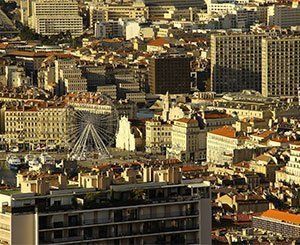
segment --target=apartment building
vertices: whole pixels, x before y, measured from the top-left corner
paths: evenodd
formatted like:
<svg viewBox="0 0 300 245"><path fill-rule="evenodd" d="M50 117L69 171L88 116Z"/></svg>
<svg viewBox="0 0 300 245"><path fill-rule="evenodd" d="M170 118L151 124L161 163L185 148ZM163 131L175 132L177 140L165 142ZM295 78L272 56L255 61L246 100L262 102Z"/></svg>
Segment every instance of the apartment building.
<svg viewBox="0 0 300 245"><path fill-rule="evenodd" d="M32 14L28 18L29 26L34 29L38 33L45 35L56 35L60 33L69 31L74 37L79 36L83 34L83 19L79 15L78 3L74 0L35 0L37 1L32 1L30 5L31 11L28 12Z"/></svg>
<svg viewBox="0 0 300 245"><path fill-rule="evenodd" d="M68 134L68 128L69 124L68 121L69 117L68 116L71 111L65 104L43 103L38 105L4 108L4 119L5 127L4 131L6 140L9 146L19 146L20 148L31 149L40 144L51 146L57 145L63 147L67 146Z"/></svg>
<svg viewBox="0 0 300 245"><path fill-rule="evenodd" d="M236 118L235 118L229 114L222 112L214 110L210 111L203 111L203 114L202 119L205 126L205 128L207 131L211 131L220 127L227 125L231 126L232 125L236 122Z"/></svg>
<svg viewBox="0 0 300 245"><path fill-rule="evenodd" d="M94 28L96 22L111 21L109 20L117 21L120 19L132 20L143 19L148 19L149 15L149 9L145 5L143 2L135 2L131 4L92 4L88 7L90 7L90 28Z"/></svg>
<svg viewBox="0 0 300 245"><path fill-rule="evenodd" d="M77 67L76 61L75 61L71 59L58 59L54 61L55 67L55 80L56 84L58 84L63 95L65 93L82 92L86 92L87 90L87 79L83 77L81 69Z"/></svg>
<svg viewBox="0 0 300 245"><path fill-rule="evenodd" d="M148 6L173 6L180 9L186 9L193 8L200 9L204 8L205 4L205 1L191 0L143 0L147 7Z"/></svg>
<svg viewBox="0 0 300 245"><path fill-rule="evenodd" d="M246 89L261 91L261 44L262 38L266 35L262 34L213 34L211 37L211 87L213 91L218 93L231 92L239 92Z"/></svg>
<svg viewBox="0 0 300 245"><path fill-rule="evenodd" d="M191 89L191 78L190 71L191 73L190 61L190 57L170 56L162 56L160 57L155 57L150 60L149 72L149 76L150 92L154 94L165 94L168 92L171 94L176 94L189 93Z"/></svg>
<svg viewBox="0 0 300 245"><path fill-rule="evenodd" d="M262 94L267 97L274 97L297 98L300 85L300 36L292 37L264 38L262 41ZM300 14L300 7L299 12Z"/></svg>
<svg viewBox="0 0 300 245"><path fill-rule="evenodd" d="M298 214L293 214L285 211L273 210L268 210L264 212L259 216L253 216L253 227L261 230L271 232L277 235L280 235L284 237L293 238L298 239L300 236L300 215Z"/></svg>
<svg viewBox="0 0 300 245"><path fill-rule="evenodd" d="M189 162L199 160L205 160L206 156L206 130L201 130L199 126L199 122L195 119L187 118L183 118L176 120L172 126L172 145L167 151L167 158L175 158L184 161Z"/></svg>
<svg viewBox="0 0 300 245"><path fill-rule="evenodd" d="M76 110L86 111L97 114L110 114L115 113L118 117L125 116L131 119L136 118L136 114L137 108L135 103L131 101L123 100L112 100L105 96L100 93L91 93L85 92L87 93L71 93L65 96L64 100L67 104L71 106Z"/></svg>
<svg viewBox="0 0 300 245"><path fill-rule="evenodd" d="M98 86L97 88L97 92L103 93L104 94L112 98L113 99L117 99L117 86L115 85L105 85L103 86Z"/></svg>
<svg viewBox="0 0 300 245"><path fill-rule="evenodd" d="M288 28L292 26L296 26L300 25L300 8L298 2L298 0L293 0L292 6L284 5L279 5L275 4L271 6L268 7L267 12L267 24L270 26L274 25L279 26L283 28Z"/></svg>
<svg viewBox="0 0 300 245"><path fill-rule="evenodd" d="M107 172L103 174L97 173L78 174L78 181L76 185L70 186L66 185L66 177L62 175L56 175L40 174L19 176L19 189L4 191L0 191L0 242L10 244L80 244L84 243L105 244L211 244L211 211L210 188L209 182L184 183L181 178L181 173L178 167L161 168L143 167L141 171L143 176L142 181L137 181L138 171L129 168L122 172L123 182L116 184L113 179L113 175Z"/></svg>
<svg viewBox="0 0 300 245"><path fill-rule="evenodd" d="M245 141L245 137L239 136L234 128L230 126L224 126L213 130L207 133L207 162L217 164L224 164L225 162L230 163L237 161L234 151L242 147Z"/></svg>
<svg viewBox="0 0 300 245"><path fill-rule="evenodd" d="M87 90L87 79L83 77L82 76L82 71L78 68L73 66L71 67L65 68L60 70L60 76L64 87L64 91L65 93L82 92L86 92Z"/></svg>
<svg viewBox="0 0 300 245"><path fill-rule="evenodd" d="M300 183L300 148L299 144L291 144L290 147L290 159L287 163L285 167L281 170L276 171L276 181L279 182L285 182L287 183L299 185Z"/></svg>
<svg viewBox="0 0 300 245"><path fill-rule="evenodd" d="M118 21L114 21L110 20L112 21L98 22L95 25L95 29L94 34L96 38L111 38L122 37L123 35L123 25Z"/></svg>
<svg viewBox="0 0 300 245"><path fill-rule="evenodd" d="M167 148L171 146L172 138L171 134L172 130L172 125L168 123L164 123L161 121L153 119L146 121L146 139L145 148L146 152L151 153L160 153L164 152Z"/></svg>

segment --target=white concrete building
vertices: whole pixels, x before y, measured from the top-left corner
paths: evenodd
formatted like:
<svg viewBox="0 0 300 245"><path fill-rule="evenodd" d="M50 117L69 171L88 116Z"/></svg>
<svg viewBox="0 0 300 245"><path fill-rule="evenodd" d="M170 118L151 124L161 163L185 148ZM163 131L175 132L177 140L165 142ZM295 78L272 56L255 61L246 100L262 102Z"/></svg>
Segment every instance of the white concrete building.
<svg viewBox="0 0 300 245"><path fill-rule="evenodd" d="M238 137L234 128L230 126L223 126L225 127L218 128L214 130L207 133L207 162L210 163L218 164L231 163L234 156L234 150L240 148L238 147L243 146L245 139L244 137Z"/></svg>
<svg viewBox="0 0 300 245"><path fill-rule="evenodd" d="M123 31L124 27L122 22L118 21L114 21L110 20L110 21L101 22L97 22L95 25L95 29L94 34L96 38L111 38L122 37L123 35Z"/></svg>
<svg viewBox="0 0 300 245"><path fill-rule="evenodd" d="M274 25L279 26L283 28L291 27L292 26L296 26L300 25L300 8L297 0L292 2L293 3L292 7L285 5L273 5L269 7L268 6L267 17L267 24L270 26Z"/></svg>
<svg viewBox="0 0 300 245"><path fill-rule="evenodd" d="M183 118L175 121L172 127L172 147L167 149L167 158L175 158L184 161L188 161L188 162L192 161L203 160L206 158L206 130L201 130L199 127L198 121L194 119L187 118Z"/></svg>
<svg viewBox="0 0 300 245"><path fill-rule="evenodd" d="M300 148L299 144L295 144L290 146L291 150L290 148L291 153L290 155L290 159L287 164L284 170L280 170L276 172L276 181L282 181L293 184L300 185Z"/></svg>
<svg viewBox="0 0 300 245"><path fill-rule="evenodd" d="M79 16L78 5L77 1L73 0L36 0L30 5L31 11L28 11L28 14L31 14L28 21L31 28L35 29L36 32L45 35L56 35L60 33L69 31L72 36L79 36L83 34L83 20L81 16Z"/></svg>

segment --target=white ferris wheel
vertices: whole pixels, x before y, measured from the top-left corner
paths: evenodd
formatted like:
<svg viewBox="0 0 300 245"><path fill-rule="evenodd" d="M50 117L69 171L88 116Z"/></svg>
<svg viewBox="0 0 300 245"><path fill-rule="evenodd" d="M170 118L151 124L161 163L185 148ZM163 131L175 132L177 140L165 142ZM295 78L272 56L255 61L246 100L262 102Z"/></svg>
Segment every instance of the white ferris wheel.
<svg viewBox="0 0 300 245"><path fill-rule="evenodd" d="M111 111L104 113L99 113L82 110L77 110L73 113L69 129L69 140L70 150L69 157L74 160L84 160L90 158L95 158L102 159L109 158L110 154L107 148L115 143L115 136L117 131L118 125L118 115L113 104L111 102Z"/></svg>

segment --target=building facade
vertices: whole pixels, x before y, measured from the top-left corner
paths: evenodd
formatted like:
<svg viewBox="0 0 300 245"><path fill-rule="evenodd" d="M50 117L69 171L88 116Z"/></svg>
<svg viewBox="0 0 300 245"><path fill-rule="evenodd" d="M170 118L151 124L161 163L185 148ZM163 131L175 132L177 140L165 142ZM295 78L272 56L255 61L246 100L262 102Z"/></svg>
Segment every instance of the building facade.
<svg viewBox="0 0 300 245"><path fill-rule="evenodd" d="M69 108L63 104L59 105L51 104L46 104L38 106L27 106L15 108L16 107L6 108L4 112L5 132L5 138L9 146L17 146L26 149L31 149L36 146L41 145L67 147L69 130L68 131L69 123L69 115L71 112L71 108Z"/></svg>
<svg viewBox="0 0 300 245"><path fill-rule="evenodd" d="M211 87L213 91L218 93L229 92L239 92L246 89L261 91L261 41L264 36L263 34L215 34L211 36Z"/></svg>
<svg viewBox="0 0 300 245"><path fill-rule="evenodd" d="M153 153L161 153L171 146L172 138L171 134L172 130L172 125L167 123L164 123L158 120L153 119L151 120L146 121L146 143L145 148L146 152Z"/></svg>
<svg viewBox="0 0 300 245"><path fill-rule="evenodd" d="M166 94L168 91L170 94L183 93L189 93L191 89L191 79L190 74L191 70L190 63L190 59L187 57L175 57L168 56L162 57L152 58L150 62L149 73L150 92L154 94Z"/></svg>
<svg viewBox="0 0 300 245"><path fill-rule="evenodd" d="M300 37L285 37L283 38L264 38L262 41L262 94L267 97L280 97L295 98L298 96L298 92L300 84Z"/></svg>
<svg viewBox="0 0 300 245"><path fill-rule="evenodd" d="M29 1L32 3L28 6L32 9L26 13L31 15L28 18L29 26L34 29L38 33L44 35L56 35L60 33L69 31L73 37L79 36L83 34L83 19L79 15L79 9L77 1L71 0L38 0L34 1Z"/></svg>
<svg viewBox="0 0 300 245"><path fill-rule="evenodd" d="M167 158L175 158L184 161L190 162L200 160L205 160L206 156L206 130L200 130L199 124L197 120L188 118L181 118L183 119L176 120L172 126L172 147L167 150Z"/></svg>
<svg viewBox="0 0 300 245"><path fill-rule="evenodd" d="M211 213L210 186L208 182L184 184L181 180L178 168L162 169L154 169L148 168L143 170L143 181L135 184L136 172L132 169L124 172L124 178L126 182L118 185L111 183L112 179L109 175L78 174L78 186L71 189L66 186L65 176L39 176L19 178L20 191L12 194L0 191L0 242L8 244L80 244L84 243L117 244L211 244ZM51 189L51 186L56 186L56 189Z"/></svg>

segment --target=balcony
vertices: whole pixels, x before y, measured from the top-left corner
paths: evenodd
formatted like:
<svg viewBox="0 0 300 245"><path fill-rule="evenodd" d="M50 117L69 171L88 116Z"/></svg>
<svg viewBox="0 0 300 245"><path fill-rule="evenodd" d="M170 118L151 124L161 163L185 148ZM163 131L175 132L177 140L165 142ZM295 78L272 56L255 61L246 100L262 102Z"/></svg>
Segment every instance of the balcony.
<svg viewBox="0 0 300 245"><path fill-rule="evenodd" d="M15 207L7 206L3 206L2 211L4 213L13 213L11 214L18 213L34 213L35 211L35 206L31 206Z"/></svg>
<svg viewBox="0 0 300 245"><path fill-rule="evenodd" d="M133 232L115 233L110 235L104 234L100 236L96 237L97 236L87 236L67 237L63 238L55 239L52 241L47 240L47 241L40 240L40 244L54 244L52 243L61 244L76 243L93 242L110 241L118 239L123 239L121 240L137 237L161 236L162 235L174 235L178 234L194 232L198 232L200 226L196 225L188 225L186 226L173 227L169 227L157 228L159 227L152 228L146 231Z"/></svg>
<svg viewBox="0 0 300 245"><path fill-rule="evenodd" d="M140 215L136 218L125 216L121 216L113 218L105 219L85 219L81 221L79 219L77 222L69 223L58 222L51 224L47 224L46 226L44 222L43 225L39 227L41 232L48 230L58 230L71 229L77 227L81 227L106 226L122 224L144 223L145 222L153 222L161 220L172 220L177 219L179 220L184 219L189 217L192 218L196 218L198 214L198 211L185 211L187 212L182 212L178 214L172 214L166 215L166 213L156 213L155 215L151 215L149 219L149 215Z"/></svg>

